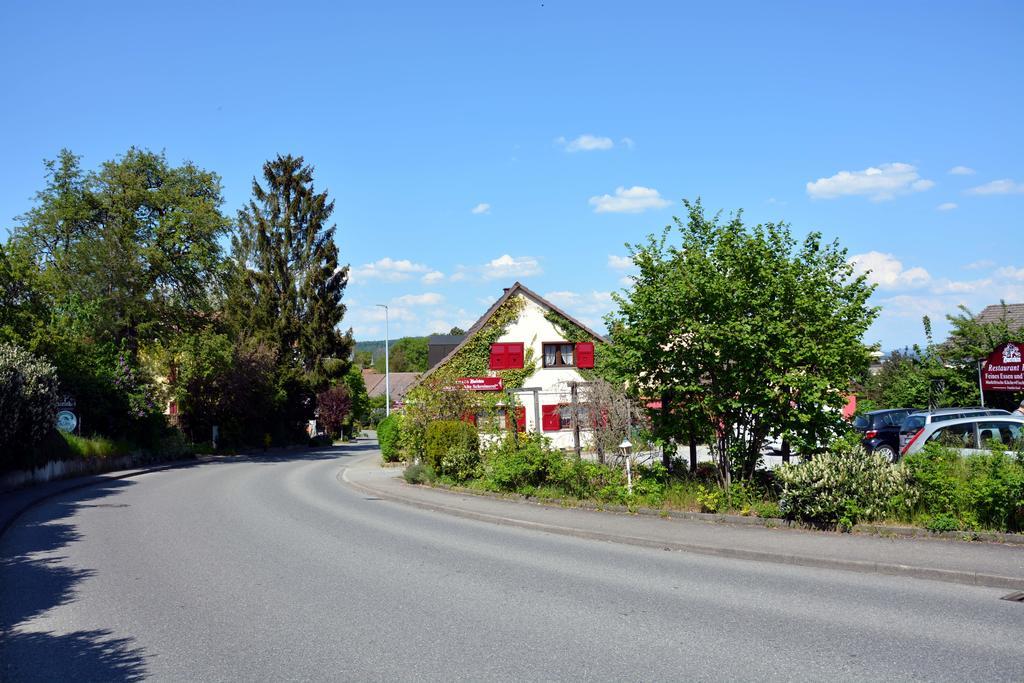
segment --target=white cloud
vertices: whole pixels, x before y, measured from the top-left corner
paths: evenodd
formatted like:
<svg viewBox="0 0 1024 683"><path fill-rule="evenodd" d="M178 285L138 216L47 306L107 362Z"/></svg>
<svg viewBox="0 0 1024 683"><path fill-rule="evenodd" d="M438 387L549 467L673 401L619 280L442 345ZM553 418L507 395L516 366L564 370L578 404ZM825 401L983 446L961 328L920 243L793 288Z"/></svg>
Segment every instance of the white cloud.
<svg viewBox="0 0 1024 683"><path fill-rule="evenodd" d="M957 208L959 206L953 202L946 202L937 206L937 210L942 211L949 211Z"/></svg>
<svg viewBox="0 0 1024 683"><path fill-rule="evenodd" d="M579 293L571 291L555 291L545 294L544 298L576 315L603 315L611 310L615 306L610 292L594 291L587 293Z"/></svg>
<svg viewBox="0 0 1024 683"><path fill-rule="evenodd" d="M564 147L566 151L572 153L582 151L603 151L611 149L615 146L611 138L600 136L596 136L589 134L584 134L572 140L567 140L563 137L556 138L556 143Z"/></svg>
<svg viewBox="0 0 1024 683"><path fill-rule="evenodd" d="M589 199L590 205L594 206L594 213L638 213L650 209L661 208L668 206L670 202L661 197L659 192L655 189L638 186L627 188L620 186L615 191L615 196L609 195L594 196Z"/></svg>
<svg viewBox="0 0 1024 683"><path fill-rule="evenodd" d="M982 291L991 287L993 283L992 278L987 278L979 280L965 281L942 280L936 283L930 290L937 294L953 293L956 294L973 293Z"/></svg>
<svg viewBox="0 0 1024 683"><path fill-rule="evenodd" d="M982 269L986 269L991 268L996 265L994 261L987 259L984 259L967 264L964 267L964 269L973 270Z"/></svg>
<svg viewBox="0 0 1024 683"><path fill-rule="evenodd" d="M1024 183L1018 183L1010 179L1000 179L978 186L966 190L967 194L980 195L1013 194L1024 193Z"/></svg>
<svg viewBox="0 0 1024 683"><path fill-rule="evenodd" d="M471 213L476 214L486 214L490 213L491 205L487 203L480 203L471 209Z"/></svg>
<svg viewBox="0 0 1024 683"><path fill-rule="evenodd" d="M394 303L405 306L422 306L437 305L444 301L444 297L441 294L432 292L428 292L420 294L410 294L392 299Z"/></svg>
<svg viewBox="0 0 1024 683"><path fill-rule="evenodd" d="M414 263L408 260L396 260L386 257L377 261L363 265L352 270L353 280L358 283L367 280L377 279L386 282L397 282L411 279L415 274L427 272L430 270L426 265Z"/></svg>
<svg viewBox="0 0 1024 683"><path fill-rule="evenodd" d="M954 175L973 175L977 172L975 170L969 167L959 165L950 169L947 173Z"/></svg>
<svg viewBox="0 0 1024 683"><path fill-rule="evenodd" d="M627 256L609 255L608 258L608 267L617 270L625 270L630 268L634 265L631 257Z"/></svg>
<svg viewBox="0 0 1024 683"><path fill-rule="evenodd" d="M818 199L834 199L842 196L859 195L867 196L873 201L880 201L892 199L898 195L927 190L934 186L934 181L920 178L915 166L904 163L889 163L859 171L842 171L830 177L822 178L806 184L806 190L809 196Z"/></svg>
<svg viewBox="0 0 1024 683"><path fill-rule="evenodd" d="M421 281L426 284L432 284L440 281L444 279L444 273L434 270L436 271L431 271L422 276Z"/></svg>
<svg viewBox="0 0 1024 683"><path fill-rule="evenodd" d="M927 285L931 280L931 276L925 268L918 267L904 269L903 264L891 254L873 251L852 256L850 262L858 274L866 273L868 281L884 289L914 288Z"/></svg>
<svg viewBox="0 0 1024 683"><path fill-rule="evenodd" d="M1012 267L1003 267L996 271L996 274L1002 277L1014 280L1024 280L1024 268L1017 268L1010 266Z"/></svg>
<svg viewBox="0 0 1024 683"><path fill-rule="evenodd" d="M484 280L527 277L541 274L543 271L537 259L531 256L519 256L515 257L505 254L490 261L479 270Z"/></svg>

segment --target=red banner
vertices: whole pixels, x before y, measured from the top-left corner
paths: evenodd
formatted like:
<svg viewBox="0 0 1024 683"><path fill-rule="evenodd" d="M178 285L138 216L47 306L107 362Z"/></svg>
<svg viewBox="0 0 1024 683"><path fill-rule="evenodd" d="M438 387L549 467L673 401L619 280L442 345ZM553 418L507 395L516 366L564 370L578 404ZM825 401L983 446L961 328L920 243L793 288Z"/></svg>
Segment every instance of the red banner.
<svg viewBox="0 0 1024 683"><path fill-rule="evenodd" d="M996 348L983 363L981 380L983 391L1024 391L1024 365L1022 359L1021 347L1014 343L1006 343Z"/></svg>
<svg viewBox="0 0 1024 683"><path fill-rule="evenodd" d="M503 379L500 377L464 377L456 380L464 389L472 391L503 391Z"/></svg>

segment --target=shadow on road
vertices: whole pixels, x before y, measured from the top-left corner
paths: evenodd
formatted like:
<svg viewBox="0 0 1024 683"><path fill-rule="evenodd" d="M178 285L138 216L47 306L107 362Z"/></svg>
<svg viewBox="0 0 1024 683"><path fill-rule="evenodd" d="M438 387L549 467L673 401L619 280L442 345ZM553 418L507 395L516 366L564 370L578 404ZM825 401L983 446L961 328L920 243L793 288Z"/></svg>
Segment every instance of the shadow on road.
<svg viewBox="0 0 1024 683"><path fill-rule="evenodd" d="M240 463L272 464L286 462L331 460L341 458L350 458L379 449L377 443L373 441L362 441L343 445L319 448L271 449L267 451L252 451L238 455L218 457L196 464L200 466Z"/></svg>
<svg viewBox="0 0 1024 683"><path fill-rule="evenodd" d="M141 680L145 675L144 651L134 647L131 638L116 638L108 630L85 630L60 634L28 622L56 607L73 603L77 585L95 574L94 570L69 566L59 551L79 539L80 535L71 521L78 508L100 505L94 502L134 484L128 480L111 480L98 485L63 495L59 502L51 502L29 513L30 522L14 525L2 539L3 556L0 560L0 680L99 680L110 681Z"/></svg>

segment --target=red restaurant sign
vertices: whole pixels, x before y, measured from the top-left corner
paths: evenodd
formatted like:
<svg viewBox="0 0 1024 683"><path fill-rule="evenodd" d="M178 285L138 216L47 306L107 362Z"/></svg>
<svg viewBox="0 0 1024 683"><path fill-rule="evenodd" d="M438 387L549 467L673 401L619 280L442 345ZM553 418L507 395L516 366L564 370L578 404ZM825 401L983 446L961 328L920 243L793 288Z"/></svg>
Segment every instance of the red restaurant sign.
<svg viewBox="0 0 1024 683"><path fill-rule="evenodd" d="M1006 343L996 348L988 357L982 366L981 377L982 388L986 391L1019 391L1024 390L1024 365L1022 361L1021 347L1014 343Z"/></svg>
<svg viewBox="0 0 1024 683"><path fill-rule="evenodd" d="M500 377L465 377L456 380L464 389L472 391L503 391L503 379Z"/></svg>

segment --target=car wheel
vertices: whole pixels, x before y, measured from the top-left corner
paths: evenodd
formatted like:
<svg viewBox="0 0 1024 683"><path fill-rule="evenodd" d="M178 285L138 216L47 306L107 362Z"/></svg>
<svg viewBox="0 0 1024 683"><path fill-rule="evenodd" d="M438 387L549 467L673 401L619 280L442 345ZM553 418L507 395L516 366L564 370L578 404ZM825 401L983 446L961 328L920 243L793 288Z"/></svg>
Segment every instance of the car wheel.
<svg viewBox="0 0 1024 683"><path fill-rule="evenodd" d="M883 457L891 463L896 463L898 459L898 455L895 449L894 449L889 445L884 444L874 449L873 453Z"/></svg>

